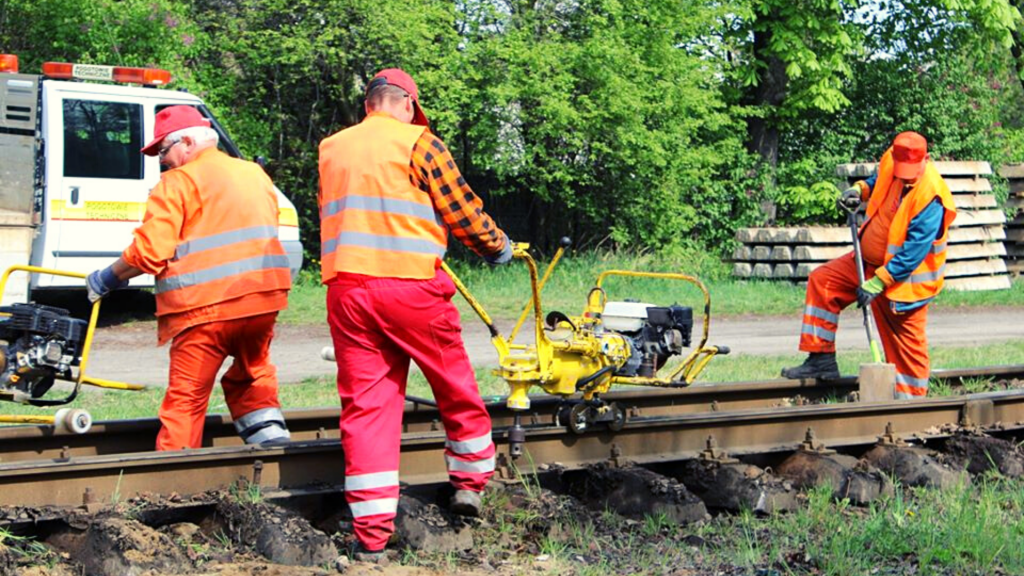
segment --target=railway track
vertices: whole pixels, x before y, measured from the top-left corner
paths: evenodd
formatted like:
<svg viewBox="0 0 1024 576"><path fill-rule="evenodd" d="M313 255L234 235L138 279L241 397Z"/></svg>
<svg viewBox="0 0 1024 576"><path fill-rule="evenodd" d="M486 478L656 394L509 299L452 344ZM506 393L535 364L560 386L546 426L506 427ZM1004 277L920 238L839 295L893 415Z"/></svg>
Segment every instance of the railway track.
<svg viewBox="0 0 1024 576"><path fill-rule="evenodd" d="M719 448L733 455L789 451L799 447L811 429L819 442L834 448L875 443L887 430L904 437L932 438L958 423L989 430L1024 430L1024 389L905 402L873 403L821 403L856 391L856 379L849 377L823 385L781 380L750 382L672 390L633 390L605 396L625 407L631 418L623 429L615 434L599 428L577 436L552 423L557 400L538 398L526 420L528 457L519 466L557 462L570 469L601 461L626 460L646 464L694 458L707 449L710 436ZM341 487L344 477L341 449L337 437L337 409L291 411L287 415L294 442L282 447L264 448L241 445L227 417L209 416L204 449L159 453L150 451L159 423L154 419L100 422L86 435L55 435L49 427L25 426L0 428L0 506L76 506L88 501L109 502L114 494L124 499L138 493L194 493L221 488L243 477L267 489L294 489L311 486ZM419 484L445 480L443 462L444 436L435 407L415 402L407 404L402 450L401 476L404 483ZM933 377L949 381L981 377L1012 379L1024 377L1024 365L934 372ZM511 425L511 414L501 403L489 404L494 422L494 438L499 447L499 474L511 475L505 447L505 428Z"/></svg>

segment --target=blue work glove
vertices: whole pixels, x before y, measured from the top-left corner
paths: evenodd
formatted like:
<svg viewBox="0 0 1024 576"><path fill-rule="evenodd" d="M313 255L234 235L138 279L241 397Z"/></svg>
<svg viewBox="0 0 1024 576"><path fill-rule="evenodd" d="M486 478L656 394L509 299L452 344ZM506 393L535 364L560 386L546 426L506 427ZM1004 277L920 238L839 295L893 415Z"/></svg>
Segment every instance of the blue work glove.
<svg viewBox="0 0 1024 576"><path fill-rule="evenodd" d="M92 272L86 279L86 284L89 301L93 303L107 295L111 291L123 288L129 284L128 280L119 280L113 271L113 265L106 268Z"/></svg>
<svg viewBox="0 0 1024 576"><path fill-rule="evenodd" d="M501 265L509 263L513 257L513 244L509 237L505 234L505 243L503 248L499 253L484 257L485 261L489 264L493 266Z"/></svg>
<svg viewBox="0 0 1024 576"><path fill-rule="evenodd" d="M859 309L865 307L885 289L885 285L879 277L875 276L858 287L856 291L858 305Z"/></svg>
<svg viewBox="0 0 1024 576"><path fill-rule="evenodd" d="M862 201L862 195L861 188L855 185L843 191L840 197L837 198L837 207L843 212L851 212L856 210L860 205Z"/></svg>

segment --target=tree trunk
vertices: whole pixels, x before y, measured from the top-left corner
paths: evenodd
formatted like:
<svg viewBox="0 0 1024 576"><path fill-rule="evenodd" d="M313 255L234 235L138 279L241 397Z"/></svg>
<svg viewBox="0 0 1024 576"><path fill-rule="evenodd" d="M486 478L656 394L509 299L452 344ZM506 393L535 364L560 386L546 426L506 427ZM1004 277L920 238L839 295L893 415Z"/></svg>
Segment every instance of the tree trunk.
<svg viewBox="0 0 1024 576"><path fill-rule="evenodd" d="M1012 32L1013 42L1011 46L1011 52L1016 73L1017 80L1021 83L1022 88L1024 88L1024 52L1022 52L1022 42L1024 42L1024 36L1021 29L1017 28ZM1020 0L1013 0L1009 3L1024 14L1024 3Z"/></svg>
<svg viewBox="0 0 1024 576"><path fill-rule="evenodd" d="M767 167L772 171L771 179L774 183L774 171L778 163L780 130L778 124L779 115L777 109L784 103L788 81L784 62L768 50L772 36L770 30L755 31L753 44L755 61L764 64L758 72L758 83L748 92L745 103L758 109L761 114L747 118L747 151L758 154ZM774 220L776 212L775 204L769 201L762 205L766 223Z"/></svg>

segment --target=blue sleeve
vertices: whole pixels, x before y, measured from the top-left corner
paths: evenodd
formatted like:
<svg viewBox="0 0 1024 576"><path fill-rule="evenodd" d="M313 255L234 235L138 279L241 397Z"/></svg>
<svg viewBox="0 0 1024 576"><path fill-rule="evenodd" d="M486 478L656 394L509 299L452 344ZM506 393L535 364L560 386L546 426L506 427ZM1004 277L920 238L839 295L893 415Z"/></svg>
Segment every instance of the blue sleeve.
<svg viewBox="0 0 1024 576"><path fill-rule="evenodd" d="M933 242L937 239L943 220L944 208L937 197L923 210L911 220L903 246L885 267L896 282L901 282L907 279L910 275L921 263L932 248Z"/></svg>
<svg viewBox="0 0 1024 576"><path fill-rule="evenodd" d="M876 172L869 177L870 178L865 179L865 182L870 190L874 190L873 189L877 180L877 170Z"/></svg>

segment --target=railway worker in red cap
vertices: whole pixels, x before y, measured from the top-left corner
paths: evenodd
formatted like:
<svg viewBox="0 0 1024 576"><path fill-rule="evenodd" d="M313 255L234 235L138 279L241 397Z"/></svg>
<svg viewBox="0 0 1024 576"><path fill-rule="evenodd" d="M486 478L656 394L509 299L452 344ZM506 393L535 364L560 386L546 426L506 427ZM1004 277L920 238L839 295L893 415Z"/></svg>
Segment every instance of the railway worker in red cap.
<svg viewBox="0 0 1024 576"><path fill-rule="evenodd" d="M462 176L444 143L430 132L414 80L401 69L385 69L366 85L366 119L321 141L319 151L322 281L328 286L327 309L337 363L337 383L342 409L340 423L346 471L345 489L364 559L378 558L392 533L399 493L399 457L402 416L410 359L418 364L434 392L447 437L445 458L454 493L450 510L463 515L479 514L481 492L493 474L495 449L491 437L491 425L461 338L460 316L451 300L457 289L439 267L446 250L448 231L492 265L510 262L513 247L506 234L497 227Z"/></svg>
<svg viewBox="0 0 1024 576"><path fill-rule="evenodd" d="M173 105L156 114L154 139L141 150L145 155L156 156L169 168L150 194L143 222L134 232L134 240L113 265L88 275L87 286L92 302L115 289L126 286L130 278L146 273L155 275L159 345L171 340L168 388L159 415L162 425L156 444L158 451L200 447L206 410L216 375L228 355L235 360L221 380L228 406L240 436L249 444L286 441L289 437L278 399L276 370L268 354L277 313L286 307L291 282L288 258L278 238L278 205L272 181L257 164L230 157L217 149L218 134L194 107Z"/></svg>
<svg viewBox="0 0 1024 576"><path fill-rule="evenodd" d="M853 252L829 262L813 271L809 277L799 349L810 354L802 365L782 370L783 377L797 379L812 378L833 379L839 376L835 353L835 341L840 311L856 301L860 307L871 303L886 359L897 368L895 397L901 399L923 398L928 392L930 370L926 336L927 306L943 288L949 228L957 213L948 187L929 158L926 139L915 131L897 134L890 149L882 156L875 175L845 191L839 201L850 207L866 201L866 219L858 230L867 281L860 285Z"/></svg>

